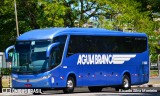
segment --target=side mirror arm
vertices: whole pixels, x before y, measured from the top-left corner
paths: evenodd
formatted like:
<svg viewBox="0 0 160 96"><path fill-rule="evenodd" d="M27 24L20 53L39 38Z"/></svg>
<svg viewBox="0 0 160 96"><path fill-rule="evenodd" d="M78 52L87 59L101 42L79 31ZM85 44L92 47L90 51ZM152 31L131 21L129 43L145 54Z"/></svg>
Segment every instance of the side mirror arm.
<svg viewBox="0 0 160 96"><path fill-rule="evenodd" d="M8 59L8 53L10 50L15 48L15 46L13 45L11 46L10 46L5 50L5 54L6 62Z"/></svg>
<svg viewBox="0 0 160 96"><path fill-rule="evenodd" d="M46 57L49 58L52 48L60 44L59 42L55 42L57 43L50 44L47 49L46 52Z"/></svg>

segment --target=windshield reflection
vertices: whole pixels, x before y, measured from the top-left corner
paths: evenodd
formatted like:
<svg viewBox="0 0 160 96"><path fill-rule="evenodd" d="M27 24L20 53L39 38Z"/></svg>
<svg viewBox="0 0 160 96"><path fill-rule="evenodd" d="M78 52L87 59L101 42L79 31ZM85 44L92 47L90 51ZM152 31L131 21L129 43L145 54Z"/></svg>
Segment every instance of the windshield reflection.
<svg viewBox="0 0 160 96"><path fill-rule="evenodd" d="M46 59L46 50L49 44L51 44L51 41L47 40L43 41L32 41L22 42L24 41L18 42L16 43L15 50L13 57L12 69L12 73L27 74L32 74L47 71L49 67L48 66L48 59Z"/></svg>

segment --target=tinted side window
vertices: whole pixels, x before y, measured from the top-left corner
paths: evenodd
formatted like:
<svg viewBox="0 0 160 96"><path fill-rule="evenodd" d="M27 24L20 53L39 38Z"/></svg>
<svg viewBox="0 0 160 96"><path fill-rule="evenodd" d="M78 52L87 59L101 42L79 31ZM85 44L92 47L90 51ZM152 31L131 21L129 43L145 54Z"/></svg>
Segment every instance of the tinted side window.
<svg viewBox="0 0 160 96"><path fill-rule="evenodd" d="M60 42L60 44L65 44L67 36L65 35L61 35L63 36L58 36L53 38L53 43L58 42Z"/></svg>
<svg viewBox="0 0 160 96"><path fill-rule="evenodd" d="M69 56L78 53L137 53L144 52L147 48L147 38L143 37L139 37L117 36L70 36L70 39L68 49L67 56Z"/></svg>
<svg viewBox="0 0 160 96"><path fill-rule="evenodd" d="M81 47L84 47L80 45L83 45L80 43L83 43L83 39L81 37L77 36L70 36L70 41L69 42L67 56L69 56L77 53L81 53L82 51Z"/></svg>
<svg viewBox="0 0 160 96"><path fill-rule="evenodd" d="M52 49L50 61L51 65L51 68L53 68L59 65L61 61L63 52L63 47L62 46L59 46L55 47Z"/></svg>
<svg viewBox="0 0 160 96"><path fill-rule="evenodd" d="M51 68L53 68L59 65L61 61L64 49L65 44L67 37L68 36L64 35L62 36L54 37L53 39L53 43L58 42L60 42L60 45L57 46L52 49L51 52L50 60Z"/></svg>
<svg viewBox="0 0 160 96"><path fill-rule="evenodd" d="M147 38L141 37L137 37L133 38L135 39L135 46L136 52L141 53L139 52L144 52L147 48Z"/></svg>
<svg viewBox="0 0 160 96"><path fill-rule="evenodd" d="M61 51L60 55L61 53L61 57L62 55L64 50L65 44L67 37L67 35L61 35L63 36L58 36L53 38L53 43L58 42L60 42L59 48Z"/></svg>

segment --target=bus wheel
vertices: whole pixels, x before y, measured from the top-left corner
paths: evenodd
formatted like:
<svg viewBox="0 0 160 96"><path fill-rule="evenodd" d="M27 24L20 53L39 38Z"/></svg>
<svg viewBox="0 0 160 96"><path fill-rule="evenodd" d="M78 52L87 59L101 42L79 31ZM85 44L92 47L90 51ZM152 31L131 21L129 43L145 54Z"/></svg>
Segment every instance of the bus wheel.
<svg viewBox="0 0 160 96"><path fill-rule="evenodd" d="M115 90L118 91L122 88L119 87L115 87Z"/></svg>
<svg viewBox="0 0 160 96"><path fill-rule="evenodd" d="M124 75L123 78L122 85L122 89L126 90L131 88L131 84L130 79L127 75Z"/></svg>
<svg viewBox="0 0 160 96"><path fill-rule="evenodd" d="M96 87L88 87L89 91L92 92L101 92L103 88L98 86Z"/></svg>
<svg viewBox="0 0 160 96"><path fill-rule="evenodd" d="M74 91L75 83L74 78L73 77L69 77L67 81L66 88L63 89L63 92L66 93L72 93Z"/></svg>

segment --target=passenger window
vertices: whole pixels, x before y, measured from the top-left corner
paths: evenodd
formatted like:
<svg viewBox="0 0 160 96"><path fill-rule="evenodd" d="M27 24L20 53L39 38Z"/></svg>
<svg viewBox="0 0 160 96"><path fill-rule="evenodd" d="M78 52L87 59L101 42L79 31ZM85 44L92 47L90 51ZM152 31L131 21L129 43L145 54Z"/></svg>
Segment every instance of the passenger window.
<svg viewBox="0 0 160 96"><path fill-rule="evenodd" d="M70 39L68 47L67 56L68 57L75 54L80 53L139 53L144 52L147 48L147 38L143 37L124 36L76 36L72 35L74 36L70 36Z"/></svg>

